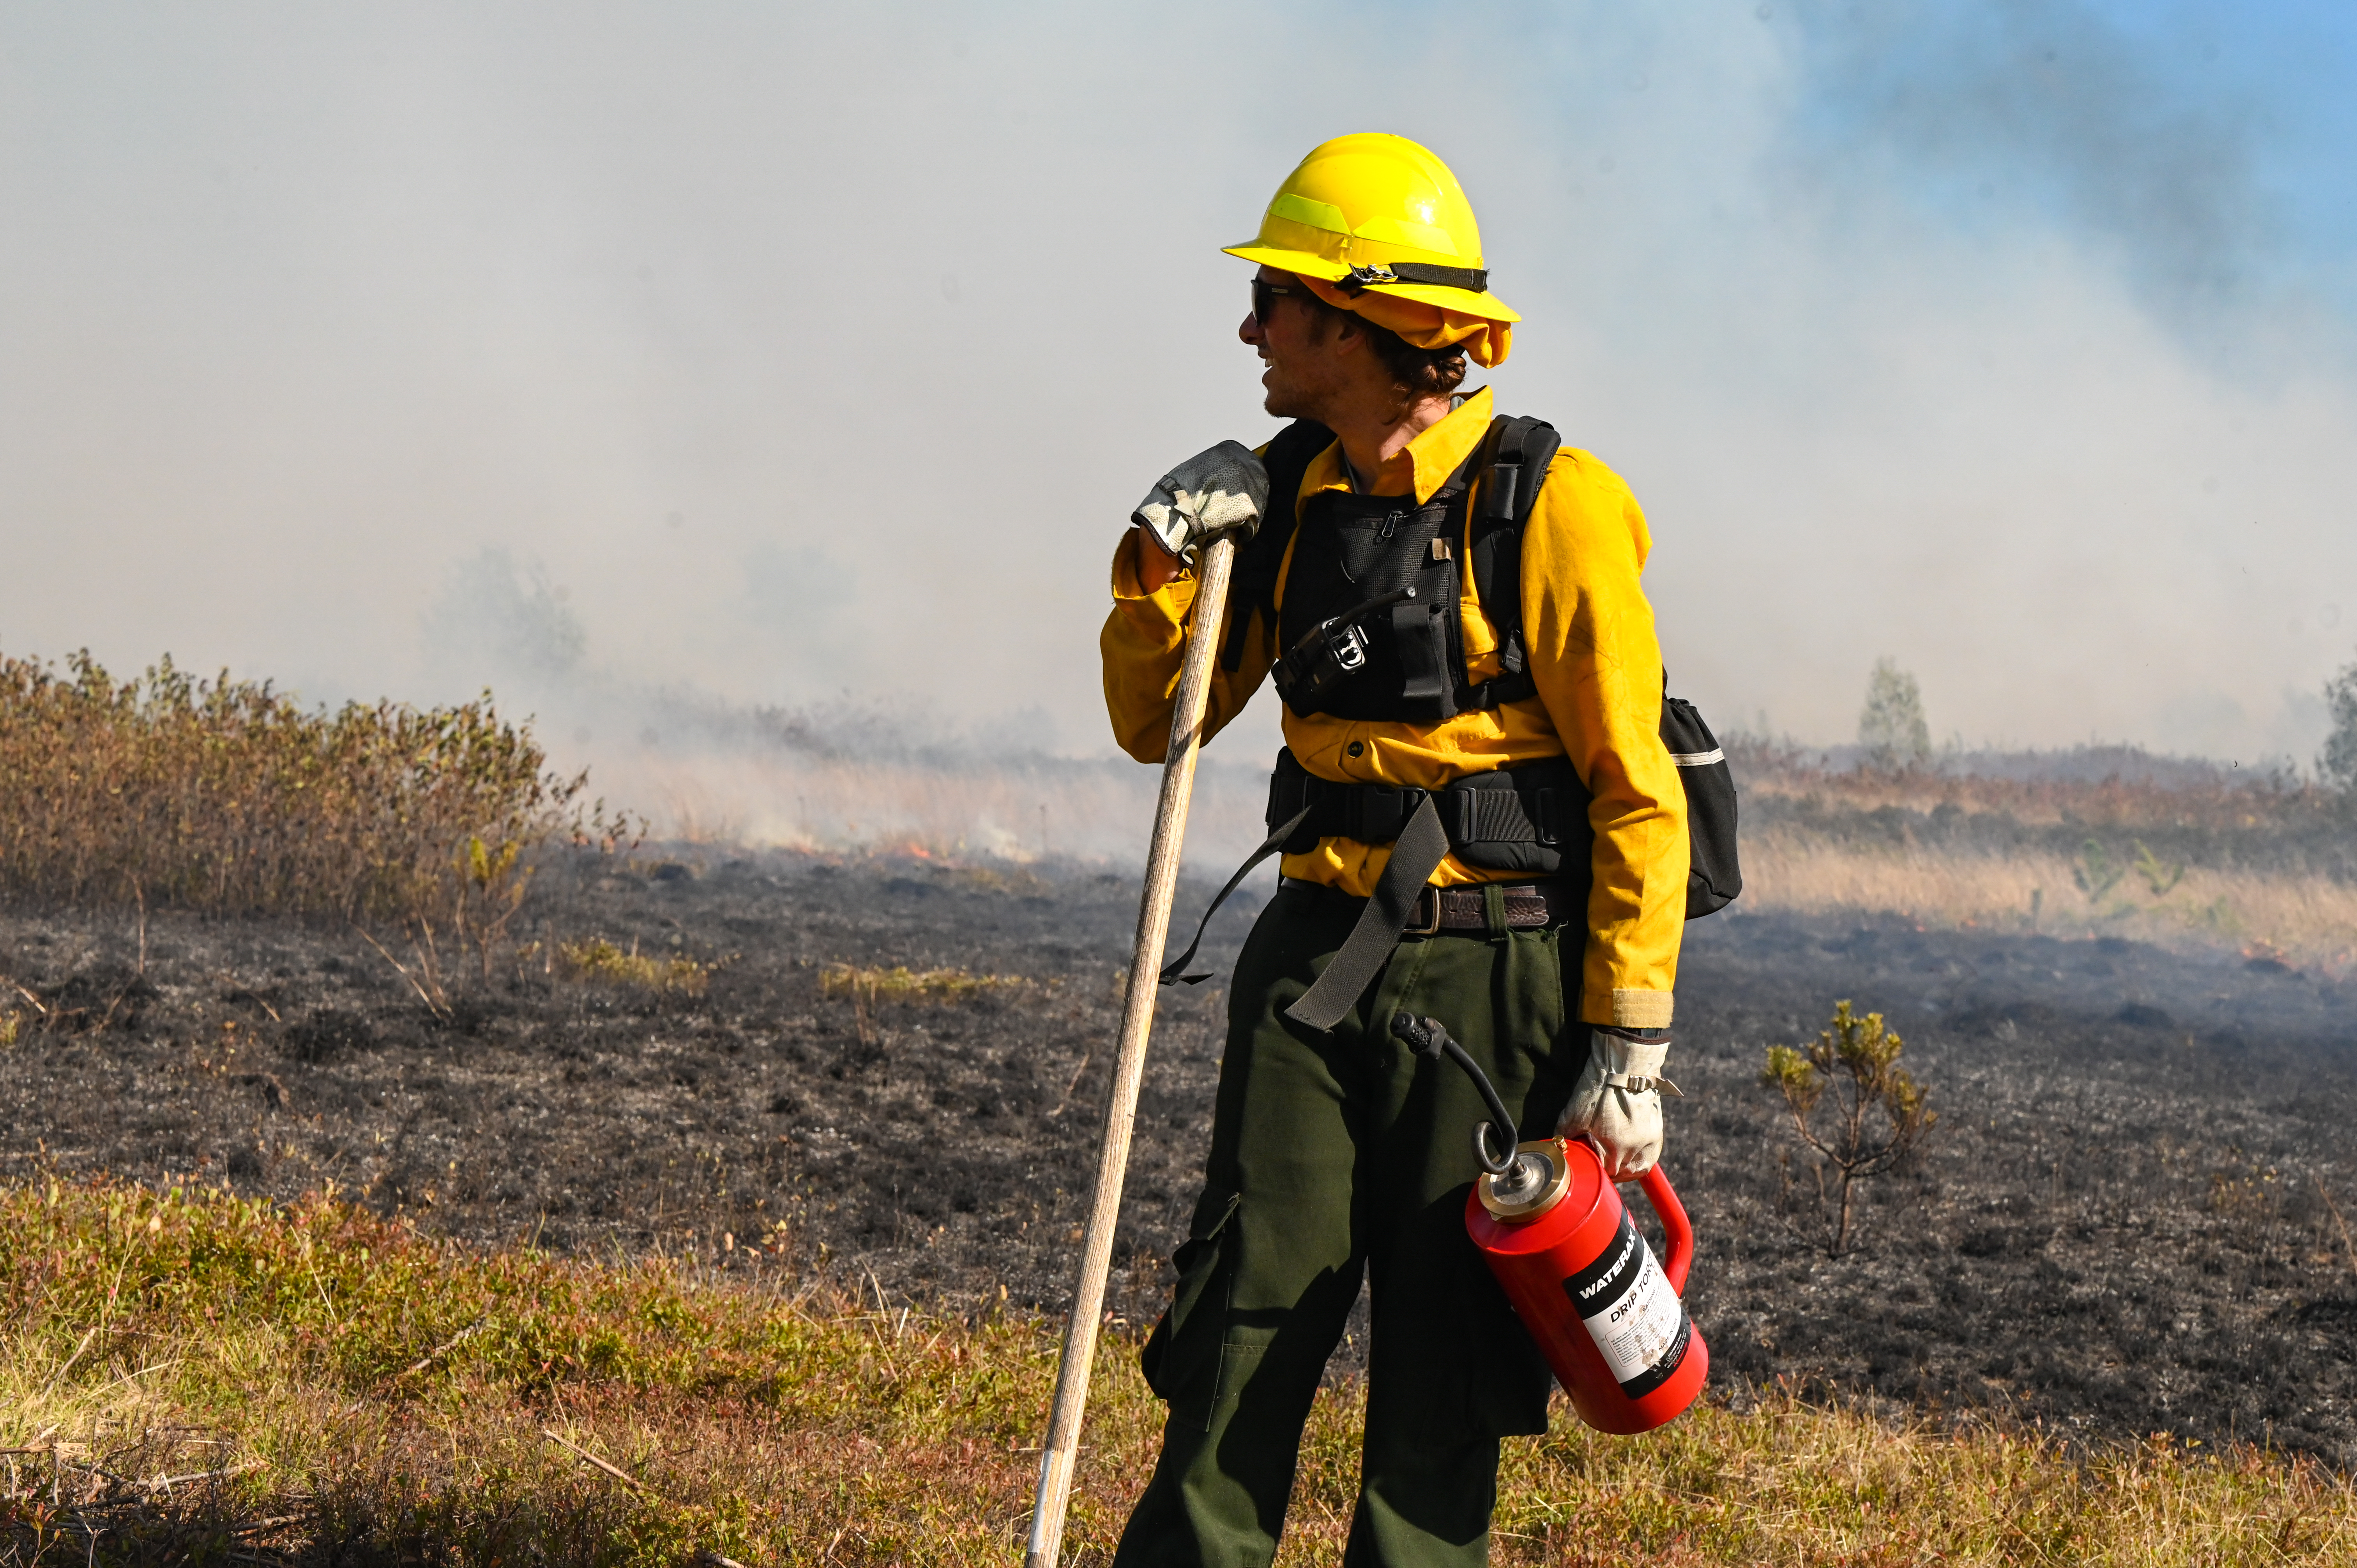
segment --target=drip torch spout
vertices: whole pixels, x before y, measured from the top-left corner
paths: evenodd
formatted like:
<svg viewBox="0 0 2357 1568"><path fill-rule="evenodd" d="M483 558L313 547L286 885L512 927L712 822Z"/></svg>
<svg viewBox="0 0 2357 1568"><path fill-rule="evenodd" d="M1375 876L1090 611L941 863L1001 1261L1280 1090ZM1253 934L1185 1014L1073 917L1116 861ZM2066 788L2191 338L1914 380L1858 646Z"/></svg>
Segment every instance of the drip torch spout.
<svg viewBox="0 0 2357 1568"><path fill-rule="evenodd" d="M1470 1078L1491 1115L1491 1121L1477 1123L1473 1130L1475 1154L1484 1171L1500 1177L1516 1170L1517 1130L1513 1120L1485 1072L1449 1035L1435 1017L1418 1018L1404 1011L1394 1014L1391 1031L1417 1055L1436 1061L1445 1054ZM1493 1155L1489 1144L1493 1131L1502 1138L1502 1152Z"/></svg>

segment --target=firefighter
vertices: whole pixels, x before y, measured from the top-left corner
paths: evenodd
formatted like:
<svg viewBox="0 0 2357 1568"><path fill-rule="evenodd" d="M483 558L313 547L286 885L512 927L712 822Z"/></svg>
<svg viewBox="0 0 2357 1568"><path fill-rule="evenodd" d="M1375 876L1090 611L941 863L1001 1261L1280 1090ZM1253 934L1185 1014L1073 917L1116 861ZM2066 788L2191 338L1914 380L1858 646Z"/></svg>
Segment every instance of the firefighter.
<svg viewBox="0 0 2357 1568"><path fill-rule="evenodd" d="M1169 1408L1161 1453L1114 1559L1124 1568L1272 1561L1312 1398L1365 1278L1372 1293L1361 1476L1346 1563L1464 1565L1486 1562L1501 1437L1545 1431L1550 1376L1467 1237L1461 1213L1477 1165L1468 1130L1485 1115L1463 1073L1421 1061L1387 1026L1395 1012L1438 1017L1491 1075L1520 1126L1589 1135L1620 1180L1649 1169L1662 1147L1660 1099L1688 874L1684 794L1662 739L1663 662L1640 575L1650 544L1642 512L1619 476L1530 420L1497 420L1489 389L1459 392L1467 366L1502 363L1518 317L1489 287L1475 218L1452 172L1427 149L1396 135L1352 134L1315 148L1275 194L1255 239L1226 252L1257 266L1240 336L1263 361L1266 413L1294 422L1258 455L1269 489L1258 531L1240 548L1204 734L1215 734L1274 676L1285 733L1269 808L1282 876L1236 961L1205 1185L1177 1262L1176 1294L1144 1350L1146 1378ZM1117 547L1101 653L1117 741L1139 761L1162 761L1193 599L1202 509L1147 502ZM1236 486L1218 448L1173 470L1158 497Z"/></svg>

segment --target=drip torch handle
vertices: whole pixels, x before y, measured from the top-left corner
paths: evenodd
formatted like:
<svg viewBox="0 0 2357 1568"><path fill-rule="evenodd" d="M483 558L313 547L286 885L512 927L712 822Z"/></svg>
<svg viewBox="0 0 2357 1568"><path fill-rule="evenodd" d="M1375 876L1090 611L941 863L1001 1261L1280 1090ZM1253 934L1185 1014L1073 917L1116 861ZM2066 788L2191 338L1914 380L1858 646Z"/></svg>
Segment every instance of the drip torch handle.
<svg viewBox="0 0 2357 1568"><path fill-rule="evenodd" d="M1688 1216L1661 1165L1657 1163L1640 1178L1640 1186L1663 1225L1668 1255L1663 1262L1663 1272L1674 1290L1683 1296L1695 1252L1694 1233Z"/></svg>

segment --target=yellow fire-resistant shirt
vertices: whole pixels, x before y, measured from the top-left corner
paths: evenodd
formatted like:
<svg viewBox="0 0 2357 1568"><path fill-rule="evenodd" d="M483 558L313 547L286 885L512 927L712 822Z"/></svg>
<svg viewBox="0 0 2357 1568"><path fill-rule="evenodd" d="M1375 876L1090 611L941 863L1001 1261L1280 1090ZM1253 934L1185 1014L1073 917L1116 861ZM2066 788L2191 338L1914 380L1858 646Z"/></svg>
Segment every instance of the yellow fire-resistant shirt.
<svg viewBox="0 0 2357 1568"><path fill-rule="evenodd" d="M1522 539L1523 632L1535 697L1436 722L1367 722L1283 713L1285 740L1306 770L1329 780L1437 789L1464 776L1566 755L1592 795L1593 871L1580 1015L1586 1022L1652 1028L1670 1026L1689 866L1683 785L1658 733L1664 677L1651 610L1638 581L1651 544L1643 514L1623 481L1589 453L1566 447L1555 456ZM1112 610L1101 637L1107 703L1118 744L1140 762L1164 758L1196 582L1189 573L1150 596L1139 586L1132 528L1114 553ZM1488 389L1476 392L1385 464L1371 493L1409 496L1422 506L1483 440L1492 415ZM1282 873L1369 897L1392 847L1325 837L1310 853L1283 857ZM1207 739L1246 704L1277 654L1275 630L1263 618L1251 627L1237 670L1214 667L1204 734ZM1467 574L1460 591L1463 644L1476 682L1499 676L1498 636ZM1350 487L1339 442L1310 463L1296 501ZM1468 867L1451 854L1432 877L1440 886L1526 879L1527 875ZM1292 555L1289 546L1276 588L1280 606ZM1469 537L1457 542L1459 560L1471 558Z"/></svg>

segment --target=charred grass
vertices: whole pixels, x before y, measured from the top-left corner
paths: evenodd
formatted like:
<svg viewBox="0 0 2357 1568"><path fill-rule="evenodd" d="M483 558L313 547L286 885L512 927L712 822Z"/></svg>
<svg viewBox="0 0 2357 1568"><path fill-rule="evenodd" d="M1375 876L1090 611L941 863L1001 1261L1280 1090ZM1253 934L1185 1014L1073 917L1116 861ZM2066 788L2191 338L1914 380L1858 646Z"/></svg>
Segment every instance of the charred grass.
<svg viewBox="0 0 2357 1568"><path fill-rule="evenodd" d="M142 970L131 919L0 914L0 958L19 1033L0 1053L0 1179L104 1174L156 1187L197 1179L287 1204L328 1185L380 1216L477 1248L534 1247L572 1259L665 1256L729 1278L763 1268L847 1282L922 1315L1053 1311L1069 1292L1136 894L1129 878L1067 865L1015 868L770 854L707 859L561 862L544 879L529 940L543 956L467 987L438 1015L352 934L294 922L156 918ZM1978 1412L2079 1443L2251 1440L2357 1468L2357 1269L2334 1215L2357 1209L2355 989L2277 959L1860 917L1744 914L1742 905L1688 929L1667 1164L1697 1223L1692 1302L1726 1397L1778 1386L1891 1418ZM1857 1244L1835 1260L1811 1243L1779 1168L1792 1144L1781 1101L1759 1081L1769 1045L1805 1043L1839 997L1887 1015L1942 1121L1909 1163L1863 1191ZM1226 1002L1211 984L1169 988L1149 1056L1108 1303L1125 1332L1158 1314L1201 1176ZM621 952L713 968L702 992L567 972L555 950L593 938ZM1248 906L1215 920L1210 961L1222 968L1250 920ZM1340 1363L1363 1355L1362 1318Z"/></svg>
<svg viewBox="0 0 2357 1568"><path fill-rule="evenodd" d="M630 859L552 857L495 965L416 975L417 955L317 920L21 899L0 910L0 1203L11 1300L0 1408L17 1560L527 1561L951 1562L1017 1552L1054 1359L1049 1311L1066 1292L1135 897L1133 880L1078 865L735 853L705 844ZM1591 1437L1559 1412L1554 1436L1509 1445L1498 1560L1533 1563L2328 1562L2347 1560L2357 1434L2357 1262L2342 1219L2357 1196L2352 993L2330 952L2240 929L2055 914L2086 837L2194 858L2169 895L2341 897L2338 875L2260 820L2171 841L2152 815L2033 820L2039 802L1818 797L1747 786L1753 894L1687 934L1670 1159L1702 1236L1691 1305L1714 1349L1711 1405L1643 1442ZM1153 1454L1156 1418L1131 1353L1163 1294L1206 1140L1225 1000L1211 986L1167 997L1149 1062L1073 1544L1101 1562ZM1806 1039L1838 996L1889 1013L1944 1121L1913 1161L1867 1196L1861 1244L1837 1260L1811 1249L1777 1169L1787 1144L1758 1075L1766 1046ZM1330 1559L1348 1525L1361 1385L1347 1353L1318 1402L1285 1560ZM1920 877L2001 878L2007 856L2035 862L2048 923L2002 918L1996 893L1932 908ZM1880 869L1812 902L1776 855ZM1248 895L1215 923L1210 959L1223 969L1253 911Z"/></svg>
<svg viewBox="0 0 2357 1568"><path fill-rule="evenodd" d="M740 854L705 844L633 862L530 852L610 827L490 708L305 710L263 687L157 670L127 683L79 659L65 671L0 660L0 1438L14 1561L957 1562L1018 1552L1055 1347L1042 1316L1065 1291L1135 897L1132 880L1070 865ZM1498 1559L1531 1563L2346 1562L2357 1413L2352 989L2357 855L2342 803L2293 785L2120 771L2093 779L1833 768L1739 745L1750 890L1737 910L1688 932L1671 1157L1704 1238L1690 1302L1715 1350L1711 1404L1646 1441L1595 1438L1561 1413L1549 1439L1509 1445ZM1071 1536L1076 1561L1102 1561L1153 1455L1157 1415L1130 1353L1160 1299L1206 1137L1224 999L1174 993L1157 1025L1115 1264L1114 1322ZM1863 1244L1839 1260L1814 1254L1777 1168L1785 1145L1757 1076L1765 1046L1803 1039L1839 995L1892 1015L1943 1129L1865 1202ZM1348 1527L1361 1387L1347 1354L1318 1400L1284 1561L1330 1559ZM1212 928L1215 961L1242 938L1249 897ZM350 927L363 918L402 926L390 946Z"/></svg>
<svg viewBox="0 0 2357 1568"><path fill-rule="evenodd" d="M0 1187L0 1295L11 1329L0 1350L0 1450L6 1451L0 1540L14 1562L961 1563L1019 1553L1055 1351L1052 1326L1031 1316L928 1312L759 1261L726 1279L676 1257L608 1262L461 1246L322 1197L281 1206L187 1185L161 1191L47 1178ZM2342 1562L2357 1545L2357 1497L2320 1466L2243 1446L2214 1452L2162 1440L2074 1451L2032 1431L1890 1421L1773 1391L1711 1403L1646 1440L1599 1438L1559 1412L1553 1435L1508 1444L1493 1558L1503 1563L2221 1564ZM1102 1563L1151 1462L1158 1412L1133 1368L1134 1339L1114 1335L1101 1367L1066 1560ZM1332 1561L1349 1527L1362 1387L1346 1378L1319 1396L1281 1563Z"/></svg>

